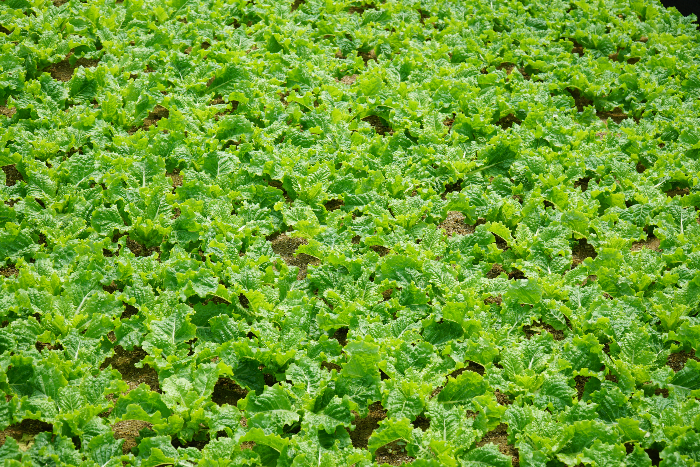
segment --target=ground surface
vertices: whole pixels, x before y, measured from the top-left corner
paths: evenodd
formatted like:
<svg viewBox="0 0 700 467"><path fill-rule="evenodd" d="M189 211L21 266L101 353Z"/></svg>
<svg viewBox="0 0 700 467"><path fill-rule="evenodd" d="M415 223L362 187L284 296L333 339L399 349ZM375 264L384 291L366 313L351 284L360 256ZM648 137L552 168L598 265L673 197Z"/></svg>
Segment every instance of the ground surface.
<svg viewBox="0 0 700 467"><path fill-rule="evenodd" d="M457 1L183 0L103 2L8 0L0 3L0 386L0 456L7 465L131 465L368 466L372 465L461 466L697 466L700 462L700 306L700 56L700 36L691 21L650 1Z"/></svg>

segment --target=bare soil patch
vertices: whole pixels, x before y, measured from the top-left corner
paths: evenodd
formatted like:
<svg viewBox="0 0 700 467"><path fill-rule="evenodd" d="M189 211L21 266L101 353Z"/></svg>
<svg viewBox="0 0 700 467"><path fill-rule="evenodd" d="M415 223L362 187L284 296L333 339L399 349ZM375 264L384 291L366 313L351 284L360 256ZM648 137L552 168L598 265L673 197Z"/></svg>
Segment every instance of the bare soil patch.
<svg viewBox="0 0 700 467"><path fill-rule="evenodd" d="M26 419L21 422L10 426L0 432L0 446L4 445L7 438L10 437L16 440L20 445L20 450L24 447L27 448L33 444L33 437L43 432L53 432L53 425L38 420Z"/></svg>
<svg viewBox="0 0 700 467"><path fill-rule="evenodd" d="M342 83L347 85L351 85L355 83L357 79L358 75L357 74L353 74L351 75L346 75L339 79L338 81Z"/></svg>
<svg viewBox="0 0 700 467"><path fill-rule="evenodd" d="M634 242L631 247L631 251L641 251L644 247L657 252L660 251L660 241L657 237L653 235L649 235L647 239L645 240Z"/></svg>
<svg viewBox="0 0 700 467"><path fill-rule="evenodd" d="M375 453L375 462L380 465L383 464L388 464L394 466L398 466L411 463L416 459L408 455L405 450L405 446L397 440L379 448Z"/></svg>
<svg viewBox="0 0 700 467"><path fill-rule="evenodd" d="M595 258L597 254L593 246L588 243L586 238L578 239L578 243L572 247L572 268L573 268L581 264L587 257Z"/></svg>
<svg viewBox="0 0 700 467"><path fill-rule="evenodd" d="M369 9L378 10L377 6L371 3L367 3L359 6L352 6L348 8L348 12L352 14L358 14L362 15L365 11Z"/></svg>
<svg viewBox="0 0 700 467"><path fill-rule="evenodd" d="M212 401L219 405L230 404L228 405L236 406L238 401L246 397L248 391L229 378L220 378L215 385L212 395Z"/></svg>
<svg viewBox="0 0 700 467"><path fill-rule="evenodd" d="M586 97L582 95L579 89L573 88L567 88L567 91L571 94L575 101L575 105L579 113L584 111L584 107L593 105L593 101Z"/></svg>
<svg viewBox="0 0 700 467"><path fill-rule="evenodd" d="M302 280L306 278L308 265L320 265L320 259L304 253L301 253L295 256L295 252L299 246L309 244L306 239L295 237L289 237L285 234L281 234L270 240L273 251L282 257L287 265L300 267L297 276L297 280Z"/></svg>
<svg viewBox="0 0 700 467"><path fill-rule="evenodd" d="M523 326L523 330L525 334L528 339L535 334L540 334L541 332L539 328L543 329L551 334L556 341L562 341L565 337L563 331L557 330L550 325L546 323L540 321L532 324Z"/></svg>
<svg viewBox="0 0 700 467"><path fill-rule="evenodd" d="M159 246L155 246L147 248L141 243L137 242L130 238L128 238L126 243L129 249L135 256L140 257L146 257L151 256L152 253L156 252L160 255L161 251Z"/></svg>
<svg viewBox="0 0 700 467"><path fill-rule="evenodd" d="M511 113L499 119L495 124L499 126L504 130L510 128L515 124L520 124L523 122L513 114Z"/></svg>
<svg viewBox="0 0 700 467"><path fill-rule="evenodd" d="M62 60L48 66L48 67L43 70L49 72L54 79L64 82L70 81L75 70L81 66L86 68L95 67L99 63L99 59L78 58L74 65L70 65L70 58L74 52L69 52L69 54Z"/></svg>
<svg viewBox="0 0 700 467"><path fill-rule="evenodd" d="M586 383L590 380L590 377L579 375L574 378L576 385L577 396L579 401L582 399L584 392Z"/></svg>
<svg viewBox="0 0 700 467"><path fill-rule="evenodd" d="M519 467L519 453L517 448L510 444L508 444L507 435L507 424L501 423L493 430L487 433L476 445L478 447L484 446L485 444L492 443L496 445L501 453L511 457L513 467Z"/></svg>
<svg viewBox="0 0 700 467"><path fill-rule="evenodd" d="M172 172L166 172L166 176L170 178L171 180L172 186L175 188L183 185L183 178L181 174L180 173L180 169L176 168L174 168Z"/></svg>
<svg viewBox="0 0 700 467"><path fill-rule="evenodd" d="M344 201L340 199L333 199L325 202L324 205L325 209L329 212L336 210L343 206L344 206Z"/></svg>
<svg viewBox="0 0 700 467"><path fill-rule="evenodd" d="M18 274L18 270L15 266L14 264L8 264L8 265L1 267L0 268L0 275L5 277L8 278L12 276L17 276Z"/></svg>
<svg viewBox="0 0 700 467"><path fill-rule="evenodd" d="M576 188L580 187L582 192L583 192L587 191L589 183L591 179L590 177L582 177L574 182L574 188Z"/></svg>
<svg viewBox="0 0 700 467"><path fill-rule="evenodd" d="M367 449L368 441L374 430L379 427L378 422L386 418L387 412L383 407L380 402L376 402L369 406L369 411L368 416L361 418L357 413L352 423L354 430L349 432L352 443L355 448L363 449Z"/></svg>
<svg viewBox="0 0 700 467"><path fill-rule="evenodd" d="M5 106L0 106L0 115L3 115L9 118L10 118L16 113L16 109L14 108L9 108Z"/></svg>
<svg viewBox="0 0 700 467"><path fill-rule="evenodd" d="M466 235L473 234L476 227L465 223L466 218L461 212L455 211L450 211L444 221L437 226L442 229L443 229L448 236L459 235Z"/></svg>
<svg viewBox="0 0 700 467"><path fill-rule="evenodd" d="M361 120L370 124L378 134L383 135L389 134L393 134L394 132L393 128L386 121L380 117L375 115L371 115L366 117Z"/></svg>
<svg viewBox="0 0 700 467"><path fill-rule="evenodd" d="M670 190L666 191L666 195L672 198L676 196L680 196L680 197L684 196L689 195L690 191L691 190L687 187L683 187L685 188L674 188Z"/></svg>
<svg viewBox="0 0 700 467"><path fill-rule="evenodd" d="M672 369L677 372L683 369L689 359L700 361L700 359L695 354L695 350L691 350L689 353L685 351L671 354L668 356L666 365Z"/></svg>
<svg viewBox="0 0 700 467"><path fill-rule="evenodd" d="M2 166L2 169L5 173L6 180L5 182L6 186L13 186L19 181L24 181L22 174L17 170L15 165L15 164Z"/></svg>
<svg viewBox="0 0 700 467"><path fill-rule="evenodd" d="M114 355L105 360L99 369L104 369L110 366L121 374L123 379L127 384L131 391L143 383L147 384L153 392L161 392L157 372L149 366L145 365L141 368L137 368L135 364L141 361L147 354L141 347L135 347L130 351L125 350L122 346L118 345L114 349Z"/></svg>
<svg viewBox="0 0 700 467"><path fill-rule="evenodd" d="M150 429L153 425L148 422L137 420L127 420L118 422L111 426L115 439L122 439L125 441L122 445L122 453L125 455L129 454L134 447L138 446L136 441L139 436L139 432L144 429Z"/></svg>

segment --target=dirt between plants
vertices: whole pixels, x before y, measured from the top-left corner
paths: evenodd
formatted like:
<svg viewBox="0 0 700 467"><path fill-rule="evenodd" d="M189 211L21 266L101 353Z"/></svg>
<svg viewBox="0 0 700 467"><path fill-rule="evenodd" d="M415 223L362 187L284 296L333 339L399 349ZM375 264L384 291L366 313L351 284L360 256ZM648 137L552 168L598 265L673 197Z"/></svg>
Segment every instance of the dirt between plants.
<svg viewBox="0 0 700 467"><path fill-rule="evenodd" d="M469 225L464 222L466 218L461 212L455 211L450 211L443 222L438 225L439 228L443 229L448 236L459 235L466 235L473 234L475 230L475 226Z"/></svg>
<svg viewBox="0 0 700 467"><path fill-rule="evenodd" d="M550 333L556 341L560 341L564 339L564 332L560 330L557 330L550 325L546 323L540 321L532 324L523 326L523 332L525 333L527 340L535 334L541 334L540 328Z"/></svg>
<svg viewBox="0 0 700 467"><path fill-rule="evenodd" d="M212 395L212 401L220 406L226 404L237 406L237 402L247 396L248 391L229 378L220 378L215 385Z"/></svg>
<svg viewBox="0 0 700 467"><path fill-rule="evenodd" d="M641 251L644 247L657 252L661 251L660 246L660 240L653 235L649 235L647 239L645 240L634 242L631 247L631 251Z"/></svg>
<svg viewBox="0 0 700 467"><path fill-rule="evenodd" d="M96 67L99 62L99 59L94 59L78 58L74 65L70 65L70 58L73 54L72 50L64 59L51 65L44 69L44 71L49 72L54 79L64 82L70 81L76 68L81 66L87 68Z"/></svg>
<svg viewBox="0 0 700 467"><path fill-rule="evenodd" d="M5 277L8 278L12 276L17 276L18 274L18 269L13 264L9 264L6 266L0 267L0 275Z"/></svg>
<svg viewBox="0 0 700 467"><path fill-rule="evenodd" d="M151 429L153 425L151 423L138 420L127 420L118 422L111 426L115 439L122 439L125 441L122 445L122 452L125 456L130 453L132 449L138 445L137 439L141 430L147 429Z"/></svg>
<svg viewBox="0 0 700 467"><path fill-rule="evenodd" d="M164 107L157 105L148 115L141 126L137 127L133 127L127 131L130 135L136 133L140 128L146 131L153 125L163 118L169 118L169 110Z"/></svg>
<svg viewBox="0 0 700 467"><path fill-rule="evenodd" d="M9 108L5 106L0 106L0 115L3 115L9 118L10 118L16 113L16 109L14 108Z"/></svg>
<svg viewBox="0 0 700 467"><path fill-rule="evenodd" d="M572 247L572 269L582 263L588 257L592 258L596 258L597 254L593 246L589 244L585 238L583 238L578 240L578 243Z"/></svg>
<svg viewBox="0 0 700 467"><path fill-rule="evenodd" d="M487 433L475 446L480 447L490 443L492 443L496 445L501 453L511 457L513 467L519 467L519 453L517 448L507 442L507 426L505 423L501 423L493 430Z"/></svg>
<svg viewBox="0 0 700 467"><path fill-rule="evenodd" d="M295 256L295 253L299 246L309 244L306 239L295 237L290 237L285 234L281 234L270 239L271 246L274 252L281 256L287 265L292 266L296 266L299 268L297 276L297 280L302 280L306 278L308 265L310 264L315 266L321 263L319 259L313 256L304 253L300 253Z"/></svg>
<svg viewBox="0 0 700 467"><path fill-rule="evenodd" d="M106 359L99 369L104 369L110 366L118 371L122 375L122 379L127 383L130 391L136 388L142 383L147 384L153 392L161 392L157 372L149 366L145 365L141 368L137 368L135 364L141 361L147 354L141 347L135 347L130 351L125 350L122 346L118 345L114 349L114 355Z"/></svg>
<svg viewBox="0 0 700 467"><path fill-rule="evenodd" d="M368 416L360 418L359 414L355 413L355 419L352 423L355 428L349 434L354 447L360 449L367 449L368 445L368 441L372 434L379 426L379 422L387 417L387 411L383 408L380 402L376 402L369 406ZM379 448L375 453L375 461L379 464L388 464L394 466L402 465L413 462L416 459L406 454L405 447L400 441L394 441ZM429 421L424 417L418 424L429 425Z"/></svg>
<svg viewBox="0 0 700 467"><path fill-rule="evenodd" d="M5 173L6 180L5 182L6 186L13 186L19 181L24 181L22 174L17 170L15 165L15 164L2 166L2 169Z"/></svg>
<svg viewBox="0 0 700 467"><path fill-rule="evenodd" d="M20 450L25 451L33 445L35 436L43 432L53 432L53 425L37 420L26 419L21 422L10 426L4 430L0 431L0 446L4 445L8 436L14 439L18 442Z"/></svg>
<svg viewBox="0 0 700 467"><path fill-rule="evenodd" d="M678 372L684 368L688 360L691 359L696 361L700 361L700 359L695 354L695 350L691 350L690 352L682 352L670 354L667 359L667 366L674 370L674 372Z"/></svg>

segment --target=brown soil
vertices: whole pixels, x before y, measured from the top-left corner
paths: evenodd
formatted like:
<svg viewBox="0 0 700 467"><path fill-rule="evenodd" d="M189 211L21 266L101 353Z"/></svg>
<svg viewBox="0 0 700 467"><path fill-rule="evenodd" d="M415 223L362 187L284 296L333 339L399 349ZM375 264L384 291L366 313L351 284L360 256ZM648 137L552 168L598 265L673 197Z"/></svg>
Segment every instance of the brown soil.
<svg viewBox="0 0 700 467"><path fill-rule="evenodd" d="M499 263L495 263L487 274L486 277L489 279L494 279L501 275L500 274L505 272L505 271ZM500 305L500 301L499 299L499 303Z"/></svg>
<svg viewBox="0 0 700 467"><path fill-rule="evenodd" d="M153 425L150 423L138 420L127 420L118 422L111 426L115 439L124 439L124 443L122 445L122 453L125 455L129 454L133 448L137 446L136 440L139 436L139 432L144 429L150 429Z"/></svg>
<svg viewBox="0 0 700 467"><path fill-rule="evenodd" d="M642 162L638 162L635 168L638 173L644 173L647 169L647 168Z"/></svg>
<svg viewBox="0 0 700 467"><path fill-rule="evenodd" d="M571 94L575 101L575 105L578 111L579 112L583 112L584 107L593 105L593 101L581 95L580 90L573 88L567 88L567 91Z"/></svg>
<svg viewBox="0 0 700 467"><path fill-rule="evenodd" d="M354 430L349 432L352 443L355 448L362 449L367 449L368 441L374 430L378 428L378 422L386 418L387 411L382 406L380 402L376 402L369 406L369 412L367 416L362 418L357 414L355 414L355 419L352 423L354 427Z"/></svg>
<svg viewBox="0 0 700 467"><path fill-rule="evenodd" d="M401 445L398 441L394 441L378 449L375 453L375 460L376 464L388 464L394 466L398 466L411 463L416 459L407 455L405 450L405 446Z"/></svg>
<svg viewBox="0 0 700 467"><path fill-rule="evenodd" d="M2 166L2 170L5 172L6 182L5 181L6 186L11 186L15 185L19 181L24 181L22 174L17 170L14 164L10 165Z"/></svg>
<svg viewBox="0 0 700 467"><path fill-rule="evenodd" d="M297 10L302 4L306 3L305 0L295 0L291 7L291 10L292 12Z"/></svg>
<svg viewBox="0 0 700 467"><path fill-rule="evenodd" d="M368 122L375 130L378 134L382 135L389 134L393 134L394 130L389 126L386 123L383 119L375 115L369 115L371 116L363 117L362 121Z"/></svg>
<svg viewBox="0 0 700 467"><path fill-rule="evenodd" d="M369 9L378 10L378 7L373 4L369 3L359 6L352 6L348 8L348 12L352 14L357 14L362 15L365 11Z"/></svg>
<svg viewBox="0 0 700 467"><path fill-rule="evenodd" d="M319 259L313 256L303 253L301 253L295 256L295 252L299 246L309 244L306 239L295 237L289 237L285 234L280 234L270 240L273 251L282 257L286 264L290 266L295 266L300 267L297 276L297 280L302 280L306 278L308 265L318 265L321 263Z"/></svg>
<svg viewBox="0 0 700 467"><path fill-rule="evenodd" d="M143 123L142 128L146 130L151 126L156 123L161 119L169 117L169 110L159 105L157 105L149 114Z"/></svg>
<svg viewBox="0 0 700 467"><path fill-rule="evenodd" d="M540 321L532 324L523 326L523 330L526 335L528 339L535 334L540 334L539 328L543 329L552 334L554 340L560 341L564 339L564 335L563 331L558 330L554 329L550 324L544 323Z"/></svg>
<svg viewBox="0 0 700 467"><path fill-rule="evenodd" d="M151 256L152 253L156 252L160 255L161 251L159 246L155 246L153 247L147 248L143 245L135 241L128 237L126 244L129 249L135 256L140 257L146 257Z"/></svg>
<svg viewBox="0 0 700 467"><path fill-rule="evenodd" d="M9 108L5 106L0 106L0 115L3 115L9 118L10 118L16 113L16 109L14 108Z"/></svg>
<svg viewBox="0 0 700 467"><path fill-rule="evenodd" d="M230 108L227 107L226 109L222 110L215 114L215 120L219 120L220 116L234 113L237 110L239 103L238 101L229 101ZM210 103L210 105L218 105L225 104L225 101L220 96L213 99Z"/></svg>
<svg viewBox="0 0 700 467"><path fill-rule="evenodd" d="M56 7L58 7L68 2L68 0L52 0L53 5Z"/></svg>
<svg viewBox="0 0 700 467"><path fill-rule="evenodd" d="M379 245L372 245L374 246L370 246L370 249L379 254L380 257L386 256L391 250L389 248Z"/></svg>
<svg viewBox="0 0 700 467"><path fill-rule="evenodd" d="M344 84L351 85L355 83L357 79L358 75L356 74L352 74L354 75L348 75L344 76L340 79L338 81Z"/></svg>
<svg viewBox="0 0 700 467"><path fill-rule="evenodd" d="M335 331L335 332L332 337L332 338L337 340L338 341L340 345L344 347L347 343L347 336L349 331L348 327L342 327Z"/></svg>
<svg viewBox="0 0 700 467"><path fill-rule="evenodd" d="M597 254L593 246L589 244L585 238L583 238L578 240L578 244L574 245L572 248L572 268L574 268L582 263L587 257L595 258Z"/></svg>
<svg viewBox="0 0 700 467"><path fill-rule="evenodd" d="M125 350L122 346L119 345L114 348L114 355L105 360L99 369L104 369L110 366L118 371L122 375L122 379L127 383L129 390L133 390L142 383L146 383L152 391L160 392L160 387L157 372L149 366L145 365L141 368L137 368L135 364L141 361L147 354L141 347L134 347L134 350L130 351Z"/></svg>
<svg viewBox="0 0 700 467"><path fill-rule="evenodd" d="M138 308L128 304L125 304L125 309L120 318L123 320L129 319L131 317L137 314L138 314Z"/></svg>
<svg viewBox="0 0 700 467"><path fill-rule="evenodd" d="M268 185L278 189L282 191L286 202L288 203L292 203L293 201L284 187L282 182L278 180L273 180L268 181Z"/></svg>
<svg viewBox="0 0 700 467"><path fill-rule="evenodd" d="M597 117L605 122L609 118L613 120L614 122L619 124L624 120L628 118L628 115L622 112L619 107L611 111L600 111L596 112Z"/></svg>
<svg viewBox="0 0 700 467"><path fill-rule="evenodd" d="M386 301L390 299L393 293L394 289L392 288L380 292L383 298L383 301Z"/></svg>
<svg viewBox="0 0 700 467"><path fill-rule="evenodd" d="M657 252L660 251L660 240L653 235L649 235L647 239L642 241L634 242L631 247L631 251L639 251L646 247L647 248Z"/></svg>
<svg viewBox="0 0 700 467"><path fill-rule="evenodd" d="M576 389L579 402L582 398L584 393L586 383L587 383L590 378L590 377L579 375L574 378L576 383Z"/></svg>
<svg viewBox="0 0 700 467"><path fill-rule="evenodd" d="M215 385L212 395L212 401L219 405L230 404L228 405L236 406L238 401L246 397L248 391L229 378L220 378Z"/></svg>
<svg viewBox="0 0 700 467"><path fill-rule="evenodd" d="M329 212L336 210L343 206L344 206L344 201L340 199L333 199L324 203L324 205L325 209Z"/></svg>
<svg viewBox="0 0 700 467"><path fill-rule="evenodd" d="M20 449L25 450L29 448L33 442L33 437L43 432L53 432L53 425L37 420L25 419L20 423L12 425L4 430L0 431L0 446L3 446L8 437L14 438L20 445ZM24 437L24 443L22 440Z"/></svg>
<svg viewBox="0 0 700 467"><path fill-rule="evenodd" d="M366 65L369 60L373 60L377 61L377 57L376 53L374 49L371 50L367 52L358 52L358 54L363 60L365 64Z"/></svg>
<svg viewBox="0 0 700 467"><path fill-rule="evenodd" d="M589 182L590 182L591 178L589 177L584 177L579 179L574 182L574 188L581 187L581 191L583 192L587 191Z"/></svg>
<svg viewBox="0 0 700 467"><path fill-rule="evenodd" d="M504 62L497 66L496 67L497 70L505 70L508 76L509 75L510 75L515 67L515 64L514 64L510 62Z"/></svg>
<svg viewBox="0 0 700 467"><path fill-rule="evenodd" d="M325 361L321 363L321 367L329 371L336 370L336 372L340 372L343 368L341 366L335 363Z"/></svg>
<svg viewBox="0 0 700 467"><path fill-rule="evenodd" d="M689 195L690 191L691 190L687 187L683 188L676 188L666 191L666 195L673 198L673 197L678 196L684 196Z"/></svg>
<svg viewBox="0 0 700 467"><path fill-rule="evenodd" d="M683 369L689 359L700 361L700 358L696 357L694 349L689 352L682 352L671 354L668 356L666 365L672 369L677 372Z"/></svg>
<svg viewBox="0 0 700 467"><path fill-rule="evenodd" d="M508 396L502 393L498 390L495 390L494 393L498 403L501 405L512 405L513 402L510 400Z"/></svg>
<svg viewBox="0 0 700 467"><path fill-rule="evenodd" d="M485 434L485 436L475 445L478 447L484 446L485 444L492 443L496 445L501 453L511 457L513 467L519 467L519 451L512 445L508 444L507 437L507 426L505 423L501 423L493 430Z"/></svg>
<svg viewBox="0 0 700 467"><path fill-rule="evenodd" d="M415 428L419 428L423 431L425 432L430 426L430 419L422 415L418 415L414 421L412 423Z"/></svg>
<svg viewBox="0 0 700 467"><path fill-rule="evenodd" d="M450 211L444 221L437 226L442 229L443 229L448 236L457 235L466 235L474 233L475 227L465 223L465 216L461 212L455 211Z"/></svg>
<svg viewBox="0 0 700 467"><path fill-rule="evenodd" d="M0 268L0 275L5 277L8 278L12 276L17 276L18 274L18 270L15 266L14 264L8 264L8 265L1 267Z"/></svg>
<svg viewBox="0 0 700 467"><path fill-rule="evenodd" d="M493 304L501 305L502 303L502 297L503 296L500 295L496 296L490 296L485 299L484 298L484 303L488 305ZM492 279L494 277L488 277Z"/></svg>
<svg viewBox="0 0 700 467"><path fill-rule="evenodd" d="M455 370L448 375L450 377L455 378L465 372L468 371L474 372L482 376L484 375L486 369L482 365L472 361L467 361L467 366L459 369Z"/></svg>
<svg viewBox="0 0 700 467"><path fill-rule="evenodd" d="M178 187L183 185L183 178L178 168L174 168L172 172L166 172L166 177L167 175L170 179L171 177L172 186L174 187Z"/></svg>
<svg viewBox="0 0 700 467"><path fill-rule="evenodd" d="M459 179L456 181L445 185L445 190L441 196L442 199L445 200L448 193L457 192L461 192L463 180ZM448 215L454 212L454 213L461 214L461 213L455 211L451 211Z"/></svg>
<svg viewBox="0 0 700 467"><path fill-rule="evenodd" d="M521 120L511 113L499 119L495 124L499 126L504 130L510 128L515 124L521 124L522 122Z"/></svg>
<svg viewBox="0 0 700 467"><path fill-rule="evenodd" d="M70 57L73 55L71 51L64 59L49 66L43 70L49 72L53 79L65 82L70 81L74 72L78 67L82 66L86 68L98 66L99 60L93 59L79 58L73 66L70 65Z"/></svg>
<svg viewBox="0 0 700 467"><path fill-rule="evenodd" d="M448 132L452 130L451 129L453 125L456 118L456 114L453 113L451 117L447 117L443 122L443 125L448 127L449 128Z"/></svg>

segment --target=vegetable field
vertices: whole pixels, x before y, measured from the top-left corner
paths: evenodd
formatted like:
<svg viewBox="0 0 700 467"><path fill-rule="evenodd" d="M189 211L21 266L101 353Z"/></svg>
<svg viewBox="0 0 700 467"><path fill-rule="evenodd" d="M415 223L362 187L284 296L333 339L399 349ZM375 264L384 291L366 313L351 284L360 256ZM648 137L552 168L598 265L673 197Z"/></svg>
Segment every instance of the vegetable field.
<svg viewBox="0 0 700 467"><path fill-rule="evenodd" d="M0 460L7 466L360 466L411 464L418 467L700 466L700 136L700 34L690 19L651 0L372 0L368 3L344 0L1 0L0 9Z"/></svg>

